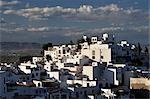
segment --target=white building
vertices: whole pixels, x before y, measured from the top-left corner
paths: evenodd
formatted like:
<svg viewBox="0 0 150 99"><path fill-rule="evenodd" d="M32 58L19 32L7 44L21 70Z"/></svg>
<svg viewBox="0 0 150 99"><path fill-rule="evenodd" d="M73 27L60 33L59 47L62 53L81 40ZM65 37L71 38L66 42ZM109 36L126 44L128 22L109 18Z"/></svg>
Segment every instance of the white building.
<svg viewBox="0 0 150 99"><path fill-rule="evenodd" d="M32 57L32 61L35 65L36 63L37 62L41 62L43 59L43 57L39 57L41 56L37 57Z"/></svg>
<svg viewBox="0 0 150 99"><path fill-rule="evenodd" d="M34 68L38 67L37 66L36 64L32 64L30 61L26 63L22 63L18 66L24 73L29 74L31 73L31 69Z"/></svg>
<svg viewBox="0 0 150 99"><path fill-rule="evenodd" d="M103 99L108 98L106 99L114 98L115 94L112 92L111 87L122 85L129 86L130 82L130 78L134 76L134 72L131 66L129 67L125 64L127 60L125 59L130 59L133 53L132 48L134 49L134 47L126 41L121 41L118 45L114 39L114 35L108 34L103 34L101 39L95 36L91 37L90 39L84 36L81 42L75 45L57 45L50 47L44 51L44 57L33 57L32 62L20 63L19 68L21 73L17 75L12 73L5 73L4 71L0 71L0 98L4 96L6 92L6 87L5 80L12 83L16 82L20 84L25 82L35 84L35 87L32 86L31 88L26 85L17 86L13 94L16 93L19 95L39 95L43 97L47 95L45 88L52 90L57 92L48 93L50 98L55 97L56 99L64 96L65 94L68 99L72 94L74 98L81 99ZM6 65L6 68L2 68L0 69L12 70L11 65L3 64L1 65ZM16 69L18 67L12 67L12 68ZM109 89L102 89L107 87Z"/></svg>

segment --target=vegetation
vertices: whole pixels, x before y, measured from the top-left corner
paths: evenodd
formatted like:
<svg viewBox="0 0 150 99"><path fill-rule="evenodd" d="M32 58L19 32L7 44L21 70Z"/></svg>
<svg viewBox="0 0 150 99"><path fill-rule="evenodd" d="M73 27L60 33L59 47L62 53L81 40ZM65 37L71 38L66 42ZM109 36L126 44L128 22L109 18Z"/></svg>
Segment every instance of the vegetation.
<svg viewBox="0 0 150 99"><path fill-rule="evenodd" d="M81 43L88 42L88 44L91 44L91 40L88 36L86 40L85 40L82 38L78 40L77 39L77 44Z"/></svg>
<svg viewBox="0 0 150 99"><path fill-rule="evenodd" d="M47 61L53 60L52 59L52 57L50 55L46 55L46 57Z"/></svg>
<svg viewBox="0 0 150 99"><path fill-rule="evenodd" d="M143 64L143 63L139 58L135 58L137 59L134 59L130 62L132 62L132 65L137 66L142 66Z"/></svg>
<svg viewBox="0 0 150 99"><path fill-rule="evenodd" d="M74 42L72 40L66 45L74 45Z"/></svg>
<svg viewBox="0 0 150 99"><path fill-rule="evenodd" d="M149 53L149 51L147 47L146 46L144 52L147 53Z"/></svg>
<svg viewBox="0 0 150 99"><path fill-rule="evenodd" d="M137 47L138 55L140 55L142 50L140 43L139 42Z"/></svg>
<svg viewBox="0 0 150 99"><path fill-rule="evenodd" d="M48 50L48 47L52 47L53 46L52 43L46 43L48 44L44 44L42 47L43 50Z"/></svg>

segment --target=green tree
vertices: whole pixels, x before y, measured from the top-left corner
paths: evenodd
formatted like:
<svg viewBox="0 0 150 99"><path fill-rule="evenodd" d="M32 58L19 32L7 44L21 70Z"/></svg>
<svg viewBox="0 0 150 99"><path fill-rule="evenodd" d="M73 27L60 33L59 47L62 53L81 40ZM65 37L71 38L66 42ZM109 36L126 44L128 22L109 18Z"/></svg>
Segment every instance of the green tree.
<svg viewBox="0 0 150 99"><path fill-rule="evenodd" d="M52 57L50 55L46 55L46 57L47 61L53 60L52 59Z"/></svg>
<svg viewBox="0 0 150 99"><path fill-rule="evenodd" d="M74 45L74 42L72 40L67 44L70 45Z"/></svg>
<svg viewBox="0 0 150 99"><path fill-rule="evenodd" d="M42 50L48 50L48 47L52 47L52 43L46 43L48 44L44 44L42 48L44 49Z"/></svg>
<svg viewBox="0 0 150 99"><path fill-rule="evenodd" d="M148 53L149 53L149 51L147 47L145 47L145 51L143 52Z"/></svg>
<svg viewBox="0 0 150 99"><path fill-rule="evenodd" d="M137 47L138 55L140 55L142 50L140 43L139 42Z"/></svg>

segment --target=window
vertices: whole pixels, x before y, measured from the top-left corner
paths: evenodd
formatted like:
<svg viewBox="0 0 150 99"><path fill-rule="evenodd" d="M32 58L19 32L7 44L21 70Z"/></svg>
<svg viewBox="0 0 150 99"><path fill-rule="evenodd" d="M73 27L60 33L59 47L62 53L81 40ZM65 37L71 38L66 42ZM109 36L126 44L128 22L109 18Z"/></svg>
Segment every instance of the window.
<svg viewBox="0 0 150 99"><path fill-rule="evenodd" d="M95 59L95 56L92 56L92 59Z"/></svg>
<svg viewBox="0 0 150 99"><path fill-rule="evenodd" d="M103 59L103 56L101 56L101 59Z"/></svg>
<svg viewBox="0 0 150 99"><path fill-rule="evenodd" d="M69 52L69 50L66 51Z"/></svg>
<svg viewBox="0 0 150 99"><path fill-rule="evenodd" d="M92 54L93 55L95 55L95 51L93 49Z"/></svg>
<svg viewBox="0 0 150 99"><path fill-rule="evenodd" d="M29 80L29 76L28 75L27 80Z"/></svg>
<svg viewBox="0 0 150 99"><path fill-rule="evenodd" d="M38 87L40 87L40 83L38 83Z"/></svg>
<svg viewBox="0 0 150 99"><path fill-rule="evenodd" d="M89 83L87 83L87 87L89 87Z"/></svg>
<svg viewBox="0 0 150 99"><path fill-rule="evenodd" d="M26 66L26 69L30 69L30 66Z"/></svg>
<svg viewBox="0 0 150 99"><path fill-rule="evenodd" d="M63 54L65 54L65 50L63 50Z"/></svg>
<svg viewBox="0 0 150 99"><path fill-rule="evenodd" d="M92 59L95 59L95 50L93 50L92 53Z"/></svg>
<svg viewBox="0 0 150 99"><path fill-rule="evenodd" d="M38 76L38 73L36 73L36 76Z"/></svg>
<svg viewBox="0 0 150 99"><path fill-rule="evenodd" d="M32 78L34 78L34 74L32 74Z"/></svg>
<svg viewBox="0 0 150 99"><path fill-rule="evenodd" d="M5 76L4 78L4 85L5 83Z"/></svg>
<svg viewBox="0 0 150 99"><path fill-rule="evenodd" d="M61 54L61 50L59 50L59 54Z"/></svg>

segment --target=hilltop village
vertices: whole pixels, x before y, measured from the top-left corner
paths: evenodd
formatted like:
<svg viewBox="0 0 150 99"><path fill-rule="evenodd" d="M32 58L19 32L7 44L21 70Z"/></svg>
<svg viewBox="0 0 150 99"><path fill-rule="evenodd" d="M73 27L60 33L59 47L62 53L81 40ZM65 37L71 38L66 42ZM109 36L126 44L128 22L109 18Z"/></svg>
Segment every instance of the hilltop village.
<svg viewBox="0 0 150 99"><path fill-rule="evenodd" d="M117 99L142 98L147 98L150 90L150 82L149 57L148 47L142 50L139 44L138 45L130 44L128 41L124 40L117 42L114 35L110 34L104 33L101 37L95 36L90 37L84 36L79 40L77 44L72 43L61 45L56 45L48 44L44 46L43 55L41 56L36 56L32 57L32 60L25 60L19 63L10 63L12 64L4 63L0 63L0 99Z"/></svg>

